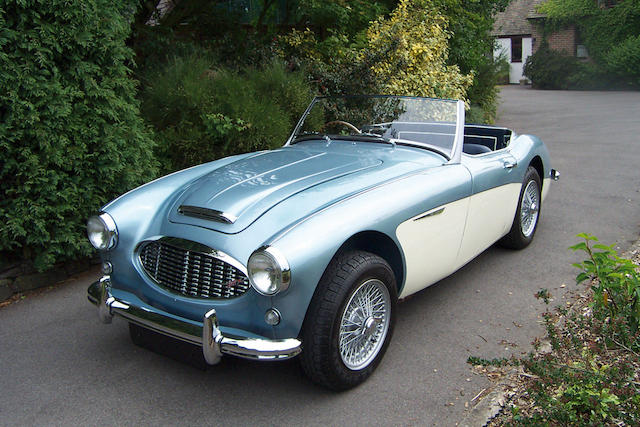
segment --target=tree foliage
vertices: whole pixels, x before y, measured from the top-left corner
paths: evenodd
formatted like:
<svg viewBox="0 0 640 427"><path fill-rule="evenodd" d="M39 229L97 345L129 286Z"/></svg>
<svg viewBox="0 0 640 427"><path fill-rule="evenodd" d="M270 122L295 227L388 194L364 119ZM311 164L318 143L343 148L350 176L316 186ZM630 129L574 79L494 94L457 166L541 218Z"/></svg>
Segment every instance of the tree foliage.
<svg viewBox="0 0 640 427"><path fill-rule="evenodd" d="M162 172L169 172L238 153L281 147L312 98L311 90L303 75L286 71L281 62L274 62L260 69L248 68L240 72L218 67L212 58L195 55L173 58L167 65L150 76L148 84L142 94L144 117L154 126L158 140L156 154L161 163Z"/></svg>
<svg viewBox="0 0 640 427"><path fill-rule="evenodd" d="M479 107L481 114L473 118L472 121L491 123L495 120L498 101L498 91L496 87L499 81L501 67L504 66L504 62L494 61L492 54L494 39L490 34L493 28L495 12L504 10L509 0L433 0L433 4L448 18L450 35L448 64L458 66L463 74L473 74L473 82L467 91L467 97L472 107Z"/></svg>
<svg viewBox="0 0 640 427"><path fill-rule="evenodd" d="M139 115L135 82L131 79L132 53L125 44L134 10L131 2L113 2L106 0L37 0L29 1L7 0L0 7L0 158L0 252L4 258L20 258L34 261L36 268L45 269L57 261L88 254L89 249L84 230L85 219L108 200L154 176L155 168L152 153L152 140Z"/></svg>
<svg viewBox="0 0 640 427"><path fill-rule="evenodd" d="M448 53L448 44L447 19L426 0L401 0L390 16L372 23L368 31L368 50L378 52L382 60L372 66L373 72L381 83L382 92L389 94L421 96L458 99L466 99L466 90L472 82L473 75L462 75L457 65L447 65Z"/></svg>
<svg viewBox="0 0 640 427"><path fill-rule="evenodd" d="M640 81L640 44L638 40L640 36L640 0L621 0L612 7L599 7L597 1L587 0L548 0L539 6L539 11L545 14L548 18L548 24L551 29L567 25L573 25L577 28L590 56L601 70L613 74L620 81L638 85Z"/></svg>

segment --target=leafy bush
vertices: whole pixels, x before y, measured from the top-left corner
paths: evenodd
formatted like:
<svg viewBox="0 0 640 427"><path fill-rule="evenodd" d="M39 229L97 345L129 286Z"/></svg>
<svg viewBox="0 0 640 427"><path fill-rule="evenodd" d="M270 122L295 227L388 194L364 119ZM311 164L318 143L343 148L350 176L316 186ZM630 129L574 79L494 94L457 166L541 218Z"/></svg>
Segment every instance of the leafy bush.
<svg viewBox="0 0 640 427"><path fill-rule="evenodd" d="M34 0L30 1L3 1L0 8L0 160L0 252L4 259L32 261L42 271L55 262L89 254L91 250L84 233L85 219L109 199L153 177L155 169L152 153L152 140L139 115L135 83L130 77L133 55L125 43L135 8L134 1L114 2L106 0Z"/></svg>
<svg viewBox="0 0 640 427"><path fill-rule="evenodd" d="M588 50L590 58L594 61L594 65L581 72L580 80L585 83L585 75L594 77L586 80L586 87L601 87L612 86L616 88L627 88L631 85L638 85L639 80L640 52L640 0L632 0L618 1L611 7L599 7L599 2L588 0L546 0L537 8L547 16L546 25L550 30L573 24L579 32L580 36ZM598 75L614 74L603 83L596 80Z"/></svg>
<svg viewBox="0 0 640 427"><path fill-rule="evenodd" d="M506 68L506 78L508 83L508 63L505 58L494 62L492 55L486 54L493 51L494 38L491 34L495 18L495 14L506 7L508 0L431 0L448 20L450 33L448 65L458 65L462 74L473 74L473 81L467 92L468 101L472 109L466 113L470 116L468 122L479 123L491 123L495 121L498 102L498 92L496 85L500 83L500 74Z"/></svg>
<svg viewBox="0 0 640 427"><path fill-rule="evenodd" d="M448 53L448 44L447 19L427 0L401 0L389 17L372 23L368 31L368 50L378 52L382 59L371 68L381 83L383 92L389 94L459 99L466 99L466 91L473 80L473 75L462 75L457 65L447 65Z"/></svg>
<svg viewBox="0 0 640 427"><path fill-rule="evenodd" d="M546 89L568 89L570 85L570 76L577 72L579 66L576 58L557 51L551 50L545 41L536 53L528 57L523 69L523 74L531 80L533 88Z"/></svg>
<svg viewBox="0 0 640 427"><path fill-rule="evenodd" d="M640 35L635 36L631 36L621 43L613 47L606 56L607 68L615 74L622 76L628 76L632 83L640 87Z"/></svg>
<svg viewBox="0 0 640 427"><path fill-rule="evenodd" d="M578 236L586 240L571 247L573 251L584 251L588 256L588 260L573 265L583 271L576 278L577 283L590 281L594 296L593 307L594 316L603 322L607 333L606 338L616 345L626 346L640 351L640 275L635 264L631 260L620 258L612 246L608 246L597 243L598 239L585 233Z"/></svg>
<svg viewBox="0 0 640 427"><path fill-rule="evenodd" d="M246 69L242 74L228 70L214 68L214 60L201 54L175 58L165 67L150 77L143 94L143 115L157 129L158 141L157 153L165 173L237 153L280 147L285 142L301 114L312 98L310 88L300 73L288 73L282 64L275 62L262 69Z"/></svg>
<svg viewBox="0 0 640 427"><path fill-rule="evenodd" d="M581 270L576 279L577 284L587 282L592 292L582 296L569 307L558 307L552 312L542 313L552 351L548 352L534 353L523 359L488 361L477 357L469 358L469 363L487 366L520 365L524 370L524 381L510 405L512 411L503 413L492 425L573 425L582 426L605 425L640 425L640 384L637 380L640 369L638 324L640 317L638 302L640 298L640 267L631 260L621 257L609 246L598 244L596 237L586 234L579 234L584 241L570 247L575 251L584 251L588 259L573 265ZM553 298L547 289L543 289L535 295L548 305Z"/></svg>

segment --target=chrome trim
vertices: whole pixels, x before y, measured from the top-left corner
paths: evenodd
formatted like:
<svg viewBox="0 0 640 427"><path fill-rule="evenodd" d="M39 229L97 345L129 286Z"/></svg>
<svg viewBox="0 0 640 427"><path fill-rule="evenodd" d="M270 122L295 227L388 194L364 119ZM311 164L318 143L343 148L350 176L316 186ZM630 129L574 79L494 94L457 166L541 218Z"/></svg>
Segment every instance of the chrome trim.
<svg viewBox="0 0 640 427"><path fill-rule="evenodd" d="M537 182L534 180L530 180L523 192L520 208L520 218L521 232L524 237L528 238L534 233L537 223L539 215L540 199L540 191Z"/></svg>
<svg viewBox="0 0 640 427"><path fill-rule="evenodd" d="M173 294L189 298L210 299L227 300L227 299L239 297L248 291L251 286L249 282L244 292L229 296L216 296L192 295L181 292L172 287L159 282L146 268L142 258L142 252L147 245L157 242L163 243L190 252L210 256L233 267L243 274L248 281L249 279L247 268L240 262L226 253L197 242L192 241L179 238L164 236L145 240L139 243L135 251L137 258L137 262L142 273L147 277L155 284L165 290L167 290Z"/></svg>
<svg viewBox="0 0 640 427"><path fill-rule="evenodd" d="M391 299L387 288L384 283L377 279L369 279L357 287L342 311L338 335L338 349L342 362L348 370L356 371L364 369L373 362L384 345L390 325L391 307Z"/></svg>
<svg viewBox="0 0 640 427"><path fill-rule="evenodd" d="M104 250L108 251L116 247L118 242L118 233L117 226L113 218L106 212L102 212L94 217L98 218L104 225L106 230L109 234L108 243L106 248L102 249L96 247L96 249L100 250ZM94 246L90 239L89 239L93 247Z"/></svg>
<svg viewBox="0 0 640 427"><path fill-rule="evenodd" d="M450 160L447 164L458 164L461 162L462 152L462 148L464 140L465 112L465 103L459 100L457 102L457 116L455 137L454 142L451 153Z"/></svg>
<svg viewBox="0 0 640 427"><path fill-rule="evenodd" d="M249 258L250 259L253 254L260 252L266 252L277 264L281 271L282 281L276 292L272 294L268 294L261 291L254 284L252 277L247 273L251 287L260 294L266 296L272 296L288 289L291 281L291 273L289 264L285 257L279 250L272 246L265 245L253 252Z"/></svg>
<svg viewBox="0 0 640 427"><path fill-rule="evenodd" d="M138 260L141 264L140 253L144 245L153 242L160 241L180 248L186 250L198 252L211 256L229 264L239 270L248 277L247 267L239 261L227 254L221 251L195 241L188 240L174 237L164 236L150 239L140 242L136 248L136 252L138 256Z"/></svg>
<svg viewBox="0 0 640 427"><path fill-rule="evenodd" d="M210 310L203 316L202 324L171 316L163 311L141 307L119 300L111 295L110 288L110 279L107 275L88 287L88 300L97 305L100 318L104 323L110 323L114 315L118 315L129 321L151 330L183 341L201 346L203 350L203 355L208 364L215 364L219 362L222 355L225 354L252 360L284 360L297 356L301 351L301 341L293 338L282 339L248 338L225 336L220 330L215 308Z"/></svg>
<svg viewBox="0 0 640 427"><path fill-rule="evenodd" d="M271 326L275 326L279 324L280 323L282 318L281 314L278 309L272 307L268 309L265 313L264 317L265 323L266 323ZM274 323L270 323L267 319L267 317L269 313L273 313L276 317L278 321Z"/></svg>
<svg viewBox="0 0 640 427"><path fill-rule="evenodd" d="M202 207L187 205L181 205L178 209L178 213L183 215L207 220L211 220L228 224L232 224L236 221L238 217L234 215L217 210Z"/></svg>
<svg viewBox="0 0 640 427"><path fill-rule="evenodd" d="M101 271L103 274L104 275L109 275L112 273L113 269L112 263L108 261L104 261L106 262L103 262L101 267Z"/></svg>
<svg viewBox="0 0 640 427"><path fill-rule="evenodd" d="M418 217L414 219L414 221L418 221L426 218L438 215L443 213L445 209L445 207L439 207L441 208L436 208L432 210L425 213L425 214Z"/></svg>
<svg viewBox="0 0 640 427"><path fill-rule="evenodd" d="M558 181L560 178L560 172L554 169L551 169L550 174L550 178L554 180L554 181Z"/></svg>
<svg viewBox="0 0 640 427"><path fill-rule="evenodd" d="M503 163L503 168L506 169L512 169L516 167L517 165L517 161L511 160L505 160Z"/></svg>

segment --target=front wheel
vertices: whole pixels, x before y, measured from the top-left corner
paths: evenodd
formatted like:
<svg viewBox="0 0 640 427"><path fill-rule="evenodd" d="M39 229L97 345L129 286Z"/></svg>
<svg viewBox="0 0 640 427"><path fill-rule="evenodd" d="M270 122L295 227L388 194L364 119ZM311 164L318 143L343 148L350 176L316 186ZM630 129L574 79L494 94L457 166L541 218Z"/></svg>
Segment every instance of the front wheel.
<svg viewBox="0 0 640 427"><path fill-rule="evenodd" d="M540 215L541 199L541 181L536 169L530 166L526 172L519 198L517 211L510 231L500 242L501 245L507 247L515 249L521 249L530 244L536 231Z"/></svg>
<svg viewBox="0 0 640 427"><path fill-rule="evenodd" d="M307 375L315 382L335 390L343 390L356 386L368 378L380 362L390 341L395 320L395 309L397 297L395 277L391 268L385 260L368 252L352 251L340 255L333 260L319 283L307 313L303 327L303 352L301 356L301 364Z"/></svg>

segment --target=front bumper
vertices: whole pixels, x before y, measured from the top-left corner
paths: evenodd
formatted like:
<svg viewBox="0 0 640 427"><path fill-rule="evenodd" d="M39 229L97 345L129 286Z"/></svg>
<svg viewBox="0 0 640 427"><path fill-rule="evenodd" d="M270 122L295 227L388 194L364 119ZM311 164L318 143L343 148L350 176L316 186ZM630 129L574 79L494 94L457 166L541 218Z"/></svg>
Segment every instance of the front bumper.
<svg viewBox="0 0 640 427"><path fill-rule="evenodd" d="M204 314L202 324L194 323L171 316L167 313L156 309L151 310L147 307L140 307L112 296L109 276L105 276L88 287L88 300L98 306L98 314L101 321L105 323L111 323L112 318L116 314L136 324L164 335L201 346L206 363L213 365L219 362L223 353L251 360L282 360L292 358L301 352L301 341L292 338L279 340L275 339L236 337L226 336L220 331L215 309L211 310Z"/></svg>

